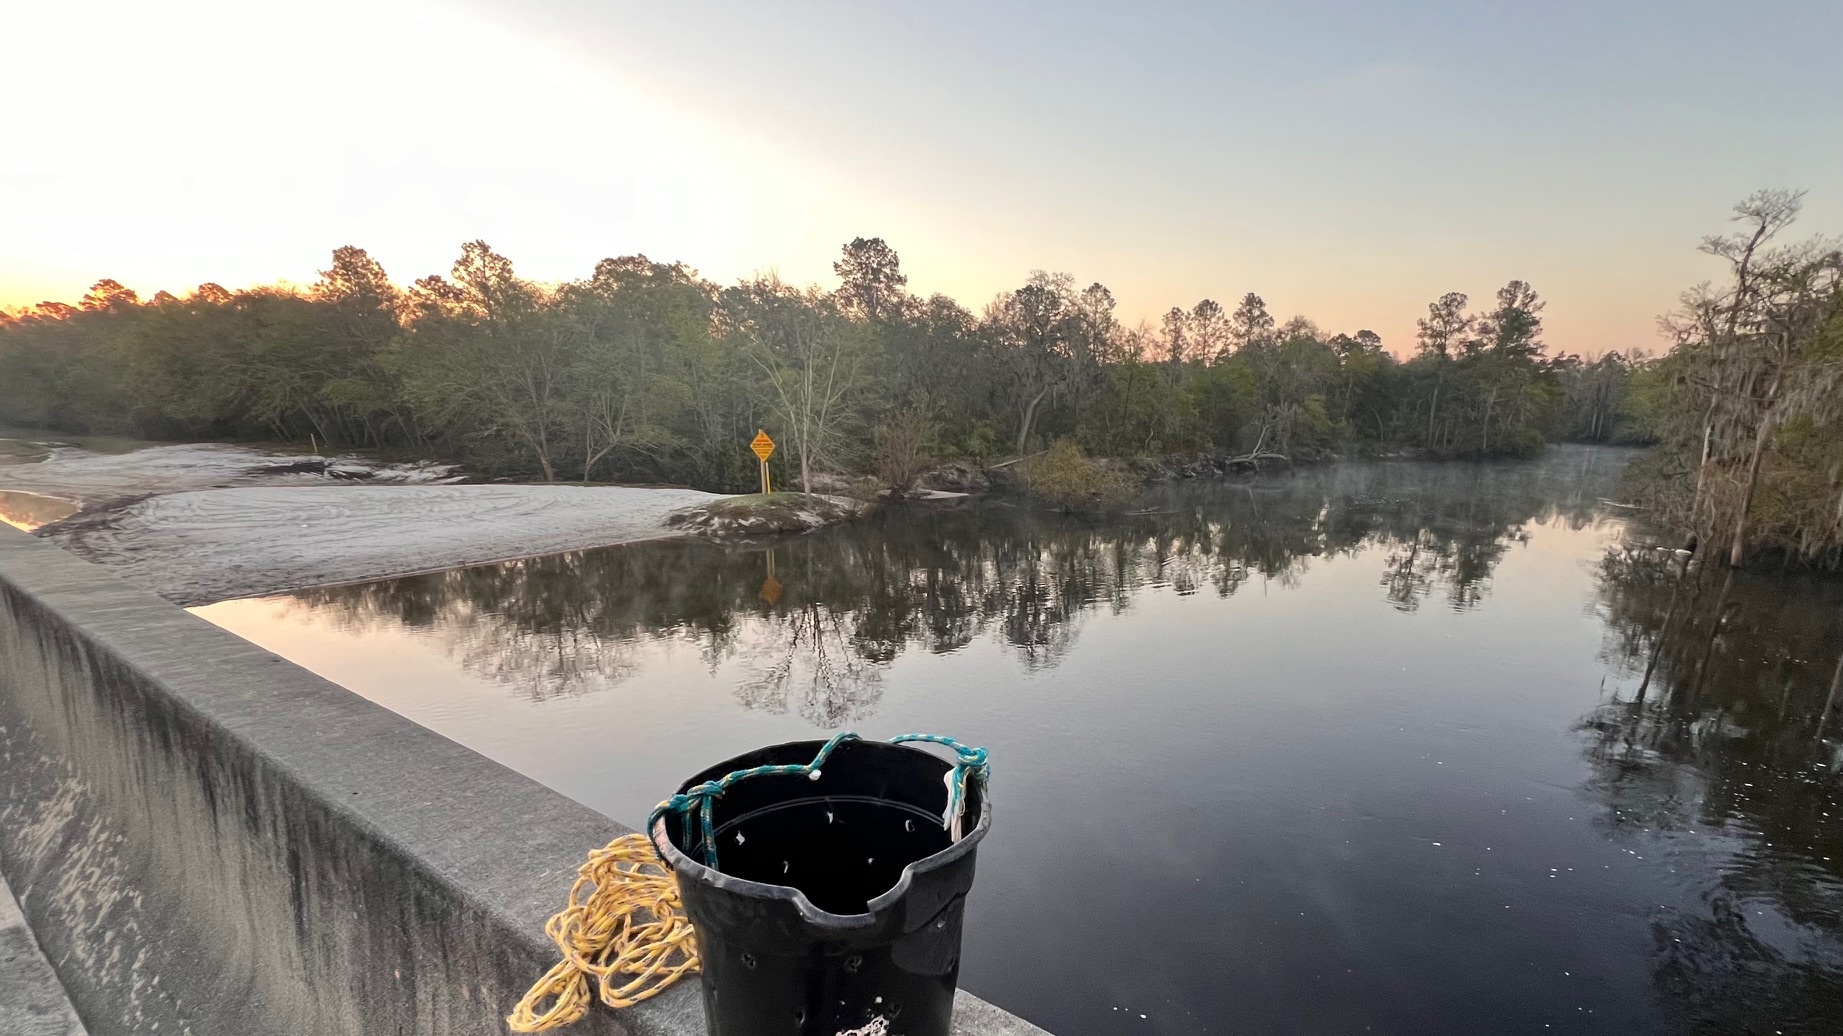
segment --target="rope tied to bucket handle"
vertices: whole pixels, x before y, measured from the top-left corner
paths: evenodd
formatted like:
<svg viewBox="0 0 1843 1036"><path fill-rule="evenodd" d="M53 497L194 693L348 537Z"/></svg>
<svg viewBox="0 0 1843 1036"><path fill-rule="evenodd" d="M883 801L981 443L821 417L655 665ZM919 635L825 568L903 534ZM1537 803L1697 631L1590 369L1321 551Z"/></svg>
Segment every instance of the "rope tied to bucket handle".
<svg viewBox="0 0 1843 1036"><path fill-rule="evenodd" d="M615 837L605 848L591 851L571 888L566 907L545 925L563 958L528 990L505 1021L513 1032L540 1032L578 1021L589 1009L591 977L605 1006L617 1009L629 1007L657 995L700 966L693 928L685 916L675 874L666 866L646 832ZM832 737L809 763L748 768L693 787L659 804L648 816L647 832L668 812L682 814L684 843L691 852L695 821L705 865L718 866L713 821L714 801L738 781L764 775L805 776L815 780L832 752L841 743L863 739L848 730ZM983 789L990 776L987 752L940 735L913 733L890 738L890 744L929 743L951 748L957 760L946 776L947 800L941 823L959 842L969 780L978 780Z"/></svg>
<svg viewBox="0 0 1843 1036"><path fill-rule="evenodd" d="M832 752L843 742L864 740L853 731L838 732L820 748L810 763L766 765L734 771L719 779L696 785L660 803L649 815L646 830L651 831L656 823L667 814L678 813L683 823L682 842L687 852L708 867L718 868L718 849L714 831L714 808L716 800L739 781L762 776L805 776L816 781ZM922 742L941 745L955 751L956 763L947 776L948 798L942 817L942 829L954 832L954 840L959 841L959 825L965 805L968 780L977 779L983 785L989 778L990 770L987 751L982 747L970 747L943 735L912 733L891 737L889 744Z"/></svg>
<svg viewBox="0 0 1843 1036"><path fill-rule="evenodd" d="M968 780L978 780L982 788L989 782L990 770L987 750L982 747L969 747L949 737L922 733L912 733L891 738L891 744L920 742L938 744L956 752L956 763L947 776L948 800L943 816L943 828L951 832L952 842L961 841Z"/></svg>

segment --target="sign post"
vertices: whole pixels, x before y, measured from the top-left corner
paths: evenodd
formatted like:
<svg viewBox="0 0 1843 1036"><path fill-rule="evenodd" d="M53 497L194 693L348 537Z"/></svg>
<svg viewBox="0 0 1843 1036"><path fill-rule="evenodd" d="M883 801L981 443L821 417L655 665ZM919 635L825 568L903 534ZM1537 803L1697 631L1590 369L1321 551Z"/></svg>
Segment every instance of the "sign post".
<svg viewBox="0 0 1843 1036"><path fill-rule="evenodd" d="M750 448L759 459L762 490L764 495L772 492L768 461L775 449L776 443L762 430L758 428L758 435L750 442Z"/></svg>

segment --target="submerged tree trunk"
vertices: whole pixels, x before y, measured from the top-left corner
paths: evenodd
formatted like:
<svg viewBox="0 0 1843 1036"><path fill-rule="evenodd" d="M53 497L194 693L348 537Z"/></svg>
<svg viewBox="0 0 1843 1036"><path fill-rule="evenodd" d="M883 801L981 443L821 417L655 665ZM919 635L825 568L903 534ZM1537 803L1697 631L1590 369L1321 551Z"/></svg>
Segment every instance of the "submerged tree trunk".
<svg viewBox="0 0 1843 1036"><path fill-rule="evenodd" d="M1735 570L1731 566L1727 571L1719 594L1715 603L1714 616L1704 650L1694 674L1689 695L1690 700L1695 700L1698 696L1714 652L1716 642L1725 624L1727 603L1733 585Z"/></svg>
<svg viewBox="0 0 1843 1036"><path fill-rule="evenodd" d="M1832 714L1843 697L1843 655L1840 655L1833 677L1828 697L1817 727L1816 736L1821 739Z"/></svg>
<svg viewBox="0 0 1843 1036"><path fill-rule="evenodd" d="M1635 701L1643 701L1661 655L1671 633L1689 563L1693 555L1693 552L1684 554L1679 565L1678 575L1657 640L1654 646L1635 697Z"/></svg>

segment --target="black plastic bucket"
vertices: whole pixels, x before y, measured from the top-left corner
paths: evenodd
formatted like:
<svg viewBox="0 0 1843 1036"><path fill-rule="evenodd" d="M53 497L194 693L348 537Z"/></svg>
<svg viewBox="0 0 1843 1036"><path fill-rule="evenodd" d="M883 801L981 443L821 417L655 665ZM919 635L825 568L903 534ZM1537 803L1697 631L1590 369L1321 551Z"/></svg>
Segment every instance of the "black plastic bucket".
<svg viewBox="0 0 1843 1036"><path fill-rule="evenodd" d="M678 879L682 900L696 933L703 974L703 995L710 1036L837 1036L855 1031L870 1036L948 1036L958 974L964 901L973 881L976 848L992 822L983 779L966 779L960 839L943 826L954 764L920 747L847 739L836 744L816 774L767 774L738 780L711 801L717 867L706 866L697 812L655 814L648 835ZM681 785L680 794L739 771L761 766L805 766L828 743L809 740L770 747L713 766Z"/></svg>

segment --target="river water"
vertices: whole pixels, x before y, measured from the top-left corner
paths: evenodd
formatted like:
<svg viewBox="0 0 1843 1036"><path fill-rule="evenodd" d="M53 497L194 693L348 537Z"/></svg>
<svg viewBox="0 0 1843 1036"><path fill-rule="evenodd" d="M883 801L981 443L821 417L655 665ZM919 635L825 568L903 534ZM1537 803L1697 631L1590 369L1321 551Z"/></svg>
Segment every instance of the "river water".
<svg viewBox="0 0 1843 1036"><path fill-rule="evenodd" d="M197 613L632 826L690 773L755 746L852 728L868 736L937 731L991 748L996 819L970 903L962 984L1062 1036L1099 1034L1843 1033L1843 704L1836 700L1843 588L1831 580L1705 572L1650 544L1616 504L1626 451L1555 448L1542 462L1491 464L1354 463L1243 483L1182 484L1154 491L1128 515L1094 519L1047 514L993 500L887 510L869 521L765 548L673 541L544 558L198 608Z"/></svg>

